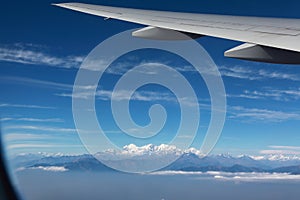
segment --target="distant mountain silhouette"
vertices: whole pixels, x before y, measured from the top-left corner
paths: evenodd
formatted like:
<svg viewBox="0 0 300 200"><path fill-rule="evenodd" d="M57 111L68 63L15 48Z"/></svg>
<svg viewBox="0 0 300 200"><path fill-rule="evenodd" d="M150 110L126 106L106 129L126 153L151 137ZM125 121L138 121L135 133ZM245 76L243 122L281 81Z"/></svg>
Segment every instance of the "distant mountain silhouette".
<svg viewBox="0 0 300 200"><path fill-rule="evenodd" d="M300 165L296 165L298 166L292 166L284 167L276 168L270 171L273 171L271 172L282 173L287 173L295 175L299 175L300 173Z"/></svg>
<svg viewBox="0 0 300 200"><path fill-rule="evenodd" d="M31 166L30 167L30 168L34 168L42 166L43 167L49 167L54 166L59 167L63 167L68 170L73 171L90 171L111 172L115 172L117 171L113 169L109 167L108 167L90 155L85 155L83 156L71 156L63 157L62 159L55 157L51 157L43 159Z"/></svg>
<svg viewBox="0 0 300 200"><path fill-rule="evenodd" d="M235 157L228 155L214 155L203 157L201 157L193 153L183 153L177 160L168 166L157 171L198 171L203 172L212 171L233 172L231 173L240 172L255 172L278 173L300 174L300 161L295 161L291 162L289 161L285 162L281 160L256 160L248 156L243 156ZM110 172L117 172L117 171L105 165L94 157L93 155L83 154L85 155L71 156L53 156L39 157L30 155L32 159L28 159L27 164L25 158L20 159L23 166L23 168L56 167L62 167L68 171L87 171ZM122 160L114 160L114 162L119 162L123 165L133 165L136 163L131 159L126 159ZM296 163L293 165L288 165L291 163ZM146 160L146 157L142 158ZM38 158L35 160L32 158Z"/></svg>

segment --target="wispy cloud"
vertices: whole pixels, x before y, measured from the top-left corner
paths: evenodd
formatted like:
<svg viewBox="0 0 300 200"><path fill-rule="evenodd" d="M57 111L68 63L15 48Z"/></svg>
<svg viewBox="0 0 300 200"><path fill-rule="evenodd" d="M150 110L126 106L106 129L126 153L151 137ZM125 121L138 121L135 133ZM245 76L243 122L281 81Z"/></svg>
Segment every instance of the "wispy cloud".
<svg viewBox="0 0 300 200"><path fill-rule="evenodd" d="M300 154L300 146L284 146L272 145L268 147L270 148L269 149L263 150L260 151L261 154L268 155L274 155L278 156L285 155L292 155L299 156Z"/></svg>
<svg viewBox="0 0 300 200"><path fill-rule="evenodd" d="M56 109L56 107L44 106L38 105L18 104L4 103L0 103L0 107L6 107L10 108L8 107L17 108L26 108L41 109Z"/></svg>
<svg viewBox="0 0 300 200"><path fill-rule="evenodd" d="M84 58L85 57L79 56L72 56L60 57L51 55L48 53L44 52L44 48L39 48L39 46L20 44L16 45L10 45L12 46L2 45L0 47L0 61L5 62L11 62L23 64L38 65L50 66L64 68L75 68L79 67Z"/></svg>
<svg viewBox="0 0 300 200"><path fill-rule="evenodd" d="M223 65L218 67L219 70L222 76L225 77L235 78L249 80L253 81L256 80L274 79L281 80L300 81L300 75L295 74L291 73L286 73L285 71L268 69L255 68L251 68L247 66L227 66ZM197 72L196 68L190 65L186 65L178 66L174 64L171 64L165 61L164 62L160 61L150 60L152 61L126 62L122 62L115 65L107 70L107 73L118 75L122 75L134 66L146 65L153 66L157 66L166 65L180 72L187 73L193 73ZM151 74L155 74L159 73L159 68L152 68L147 71L141 71L141 73ZM211 75L215 75L216 73L208 69L202 72ZM97 62L103 65L107 64L102 60Z"/></svg>
<svg viewBox="0 0 300 200"><path fill-rule="evenodd" d="M294 81L298 81L300 80L300 76L296 75L298 74L285 73L281 71L273 71L262 69L261 69L257 71L259 76L263 78L267 78L280 79L285 79Z"/></svg>
<svg viewBox="0 0 300 200"><path fill-rule="evenodd" d="M225 66L220 66L219 69L222 75L223 76L235 78L244 79L252 80L256 80L259 78L256 76L254 76L255 72L254 71L250 69L245 67L235 66L229 66L231 67Z"/></svg>
<svg viewBox="0 0 300 200"><path fill-rule="evenodd" d="M254 108L248 108L240 106L229 106L228 104L227 109L229 118L241 119L247 121L251 121L256 122L260 121L265 122L279 122L291 120L300 120L300 113L294 112L289 112L277 110L264 109ZM114 92L114 100L119 101L125 100L142 101L150 102L157 101L163 101L171 103L179 103L178 99L170 93L159 92L147 91L137 91L130 97L131 92L123 90L121 91L97 90L95 95L98 100L108 101L112 99L112 95ZM70 97L86 99L93 96L92 92L87 91L76 94L67 93L55 94L63 97ZM190 107L197 106L210 110L211 106L199 102L195 105L189 97L183 98L185 99L180 99L183 104ZM263 98L261 97L251 97L254 98Z"/></svg>
<svg viewBox="0 0 300 200"><path fill-rule="evenodd" d="M283 149L296 150L300 151L300 146L279 146L273 145L275 146L269 146L270 148L281 149Z"/></svg>
<svg viewBox="0 0 300 200"><path fill-rule="evenodd" d="M57 148L78 148L78 147L82 148L83 146L79 144L54 144L46 143L48 144L42 143L22 143L18 144L10 144L6 145L6 148L10 150L13 149L32 149L39 148L37 149L44 148L52 148L50 149Z"/></svg>
<svg viewBox="0 0 300 200"><path fill-rule="evenodd" d="M218 67L219 70L222 76L225 77L235 78L249 80L253 81L255 80L259 80L274 79L281 80L300 81L300 75L291 73L286 73L285 71L268 69L255 68L251 68L247 66L227 66L223 65ZM110 68L107 72L112 74L121 75L127 71L134 66L145 65L153 66L157 66L166 65L180 72L184 72L184 73L188 72L193 73L197 72L196 68L190 65L184 65L180 66L169 64L171 63L152 60L153 61L143 61L131 63L127 62L120 63ZM147 71L143 71L140 73L155 74L159 73L159 70L155 70L155 68L151 68L151 70ZM210 70L206 70L202 72L212 75L217 74ZM103 61L99 62L103 64Z"/></svg>
<svg viewBox="0 0 300 200"><path fill-rule="evenodd" d="M227 109L229 118L241 119L247 121L251 121L256 122L260 121L265 123L266 122L279 122L291 120L300 120L300 113L294 112L289 112L277 110L264 109L254 108L248 108L240 106L229 106L228 104ZM95 95L98 100L110 101L112 99L112 95L114 92L114 100L119 101L125 100L140 101L150 102L157 101L164 101L170 103L179 103L178 99L170 93L157 92L149 91L137 91L130 97L131 92L123 90L121 91L97 90ZM85 99L93 97L93 93L88 91L75 94L67 93L55 94L63 97L69 97L80 98ZM185 105L190 107L199 106L205 109L210 110L212 106L197 102L197 104L192 102L191 98L187 97L179 100ZM255 98L261 98L259 97L252 97Z"/></svg>
<svg viewBox="0 0 300 200"><path fill-rule="evenodd" d="M35 87L49 88L53 89L58 90L72 91L73 89L74 84L73 83L67 84L69 83L62 83L50 81L41 80L37 79L28 78L24 77L10 76L0 76L0 80L5 82L6 83L11 82L9 83L15 84L30 85L28 86ZM76 86L79 87L81 89L92 90L90 89L94 89L98 86L96 85L87 85L85 86Z"/></svg>
<svg viewBox="0 0 300 200"><path fill-rule="evenodd" d="M37 87L42 87L58 89L67 90L72 90L73 86L73 84L68 84L55 82L42 80L35 79L23 77L11 76L2 76L1 75L0 80L5 82L6 83L19 84L32 86Z"/></svg>
<svg viewBox="0 0 300 200"><path fill-rule="evenodd" d="M78 68L81 64L85 57L76 55L70 55L63 57L58 56L47 53L44 46L40 45L30 44L25 44L19 43L12 45L0 45L0 61L5 62L12 62L24 64L37 65L50 66L62 68ZM283 80L300 81L300 76L296 74L288 73L278 70L263 69L246 67L244 66L227 66L219 66L219 69L222 75L227 77L251 80L274 79ZM106 72L111 74L120 75L124 73L133 66L144 65L163 65L161 64L170 65L167 61L148 60L148 61L137 59L130 59L122 62L117 63L112 67L109 68ZM92 70L98 71L99 69L102 70L104 66L108 65L107 59L99 59L92 61L89 63L85 63L85 66ZM186 65L184 66L173 66L174 69L181 72L196 72L195 67ZM159 72L152 69L151 70L141 72L144 73L155 74Z"/></svg>
<svg viewBox="0 0 300 200"><path fill-rule="evenodd" d="M300 155L300 151L287 150L281 149L273 149L269 150L262 150L261 149L260 154L264 154L277 155Z"/></svg>
<svg viewBox="0 0 300 200"><path fill-rule="evenodd" d="M106 69L106 73L116 75L122 75L131 69L138 66L148 66L150 67L142 70L135 69L135 72L139 73L144 74L154 75L160 73L160 67L163 65L168 65L163 63L165 62L159 61L146 61L128 60L125 60L115 63L108 68ZM104 59L98 59L96 60L86 61L85 66L84 64L83 68L88 69L92 71L97 71L105 69L108 65L109 63Z"/></svg>
<svg viewBox="0 0 300 200"><path fill-rule="evenodd" d="M16 121L31 122L64 122L64 120L59 118L49 118L45 119L35 118L19 118L3 117L5 118L1 118L0 121Z"/></svg>
<svg viewBox="0 0 300 200"><path fill-rule="evenodd" d="M20 144L10 144L6 145L6 148L9 149L16 149L31 148L52 148L56 147L56 145L50 144L43 144L29 143L25 144L24 143Z"/></svg>
<svg viewBox="0 0 300 200"><path fill-rule="evenodd" d="M287 89L283 90L277 89L265 88L260 91L254 90L255 91L245 90L240 94L230 94L226 96L228 97L233 98L237 98L256 99L268 99L279 101L292 101L299 100L300 98L300 88L294 89Z"/></svg>
<svg viewBox="0 0 300 200"><path fill-rule="evenodd" d="M131 97L132 92L128 90L111 91L109 90L98 90L95 94L90 90L86 91L77 93L60 93L56 94L57 96L84 99L93 98L94 96L95 95L98 100L108 101L112 100L112 96L113 96L113 100L118 101L128 100L135 101L142 101L147 102L162 101L172 103L176 103L180 102L184 104L183 105L191 107L202 105L203 104L198 104L197 99L193 101L193 97L186 97L179 99L178 99L171 93L166 92L148 91L135 91Z"/></svg>
<svg viewBox="0 0 300 200"><path fill-rule="evenodd" d="M9 126L3 127L7 130L30 130L43 131L56 132L60 133L61 132L68 133L72 133L77 131L77 129L71 128L52 127L36 126L19 125L15 125L17 126Z"/></svg>
<svg viewBox="0 0 300 200"><path fill-rule="evenodd" d="M131 91L130 91L125 90L115 91L100 90L98 91L97 92L97 97L101 100L109 100L112 98L112 94L114 96L114 100L118 101L127 100L146 101L175 101L176 99L169 93L160 92L146 91L137 91L131 96L130 97Z"/></svg>
<svg viewBox="0 0 300 200"><path fill-rule="evenodd" d="M257 80L270 79L287 80L296 81L300 81L300 76L296 74L288 73L281 71L270 70L253 68L241 66L220 66L219 69L222 75L227 77L243 79L250 80Z"/></svg>
<svg viewBox="0 0 300 200"><path fill-rule="evenodd" d="M256 121L269 122L280 122L290 120L300 120L300 114L298 113L292 113L280 111L264 109L252 108L247 108L239 106L232 106L234 107L229 107L229 116L230 118L234 118L249 119L247 120L258 122Z"/></svg>
<svg viewBox="0 0 300 200"><path fill-rule="evenodd" d="M40 140L49 139L50 137L49 135L41 134L37 134L21 133L6 133L8 134L4 134L4 140L8 142L11 141L23 141L21 140L25 141Z"/></svg>
<svg viewBox="0 0 300 200"><path fill-rule="evenodd" d="M4 126L3 129L7 132L22 132L26 130L27 131L36 131L33 133L37 133L50 132L60 134L64 133L67 134L73 134L78 132L79 131L82 133L99 133L99 131L97 130L88 130L72 128L61 127L51 126L45 126L27 125L13 125L11 126Z"/></svg>

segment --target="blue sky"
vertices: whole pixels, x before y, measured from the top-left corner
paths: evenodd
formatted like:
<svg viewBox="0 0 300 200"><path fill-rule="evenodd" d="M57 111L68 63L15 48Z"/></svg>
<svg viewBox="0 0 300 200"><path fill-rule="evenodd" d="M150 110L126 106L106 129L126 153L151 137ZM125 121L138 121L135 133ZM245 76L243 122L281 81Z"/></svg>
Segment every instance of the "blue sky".
<svg viewBox="0 0 300 200"><path fill-rule="evenodd" d="M6 2L1 5L0 12L1 25L0 34L0 88L1 92L0 101L0 109L2 128L6 138L8 151L12 153L33 152L43 152L82 153L86 152L77 134L72 115L72 100L70 96L77 71L84 57L97 45L102 41L115 34L129 29L143 27L135 24L113 20L103 20L102 18L74 12L51 6L52 1L36 1L32 0L24 2ZM254 154L278 152L294 154L300 154L298 150L300 138L299 132L300 126L300 65L278 65L241 61L223 57L223 52L241 43L208 37L204 37L197 40L208 52L214 60L222 75L227 95L227 117L222 135L213 153ZM206 106L210 105L208 93L202 79L189 70L183 70L189 63L168 53L151 50L133 52L118 59L111 67L112 73L108 73L100 83L103 91L98 97L96 109L101 111L97 116L102 119L103 129L107 131L108 137L122 146L129 143L145 144L140 141L133 140L120 134L108 109L109 103L105 91L110 91L113 85L120 76L120 68L127 69L141 63L163 63L181 70L182 74L190 81L198 95L202 108L199 134L192 146L199 149L211 115ZM164 4L157 0L145 1L130 0L116 1L91 1L80 1L82 2L98 4L150 9L207 13L258 16L300 18L298 10L300 4L295 1L272 1L272 7L269 1L254 1L248 2L232 1L192 1L166 0ZM146 125L149 120L146 114L150 105L154 103L162 103L171 114L162 133L161 137L153 138L152 142L157 144L167 142L176 129L179 119L178 105L173 100L174 96L165 88L154 85L142 87L141 92L147 100L136 99L131 102L132 117L139 125ZM160 98L153 99L153 93L149 92L156 92Z"/></svg>

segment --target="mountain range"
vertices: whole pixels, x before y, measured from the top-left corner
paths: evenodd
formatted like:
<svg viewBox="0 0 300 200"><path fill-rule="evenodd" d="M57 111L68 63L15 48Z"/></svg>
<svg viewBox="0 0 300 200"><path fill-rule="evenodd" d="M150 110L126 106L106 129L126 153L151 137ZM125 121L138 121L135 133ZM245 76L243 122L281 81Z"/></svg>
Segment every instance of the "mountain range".
<svg viewBox="0 0 300 200"><path fill-rule="evenodd" d="M18 169L39 169L59 171L87 171L110 172L117 172L117 170L110 168L98 160L104 160L106 163L110 161L114 163L115 166L126 166L130 165L138 168L141 167L141 163L147 165L161 159L172 159L177 156L177 160L169 165L159 170L160 171L186 171L205 172L209 171L232 172L255 172L278 173L300 174L300 159L293 157L274 156L270 157L257 157L244 155L240 156L234 156L222 154L218 155L212 155L204 156L194 149L182 151L170 146L159 146L149 145L142 147L137 147L134 145L129 146L125 146L121 152L109 151L98 153L94 155L87 154L79 155L66 155L28 154L24 154L16 156L13 161L14 167Z"/></svg>

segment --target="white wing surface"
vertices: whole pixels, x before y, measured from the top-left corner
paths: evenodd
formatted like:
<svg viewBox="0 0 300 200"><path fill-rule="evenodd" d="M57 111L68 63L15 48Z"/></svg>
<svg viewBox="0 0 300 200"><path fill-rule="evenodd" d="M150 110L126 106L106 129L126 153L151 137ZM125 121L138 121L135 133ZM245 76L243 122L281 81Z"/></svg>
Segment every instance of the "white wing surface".
<svg viewBox="0 0 300 200"><path fill-rule="evenodd" d="M196 35L203 36L209 36L226 39L244 42L245 44L225 52L225 56L249 60L266 62L296 64L300 64L300 19L274 18L248 17L221 15L198 14L147 10L103 6L78 3L63 3L54 5L73 10L98 16L126 21L149 26L143 30L138 31L138 33L133 33L134 36L141 37L159 39L179 39L174 32L181 32L192 35L194 39Z"/></svg>

